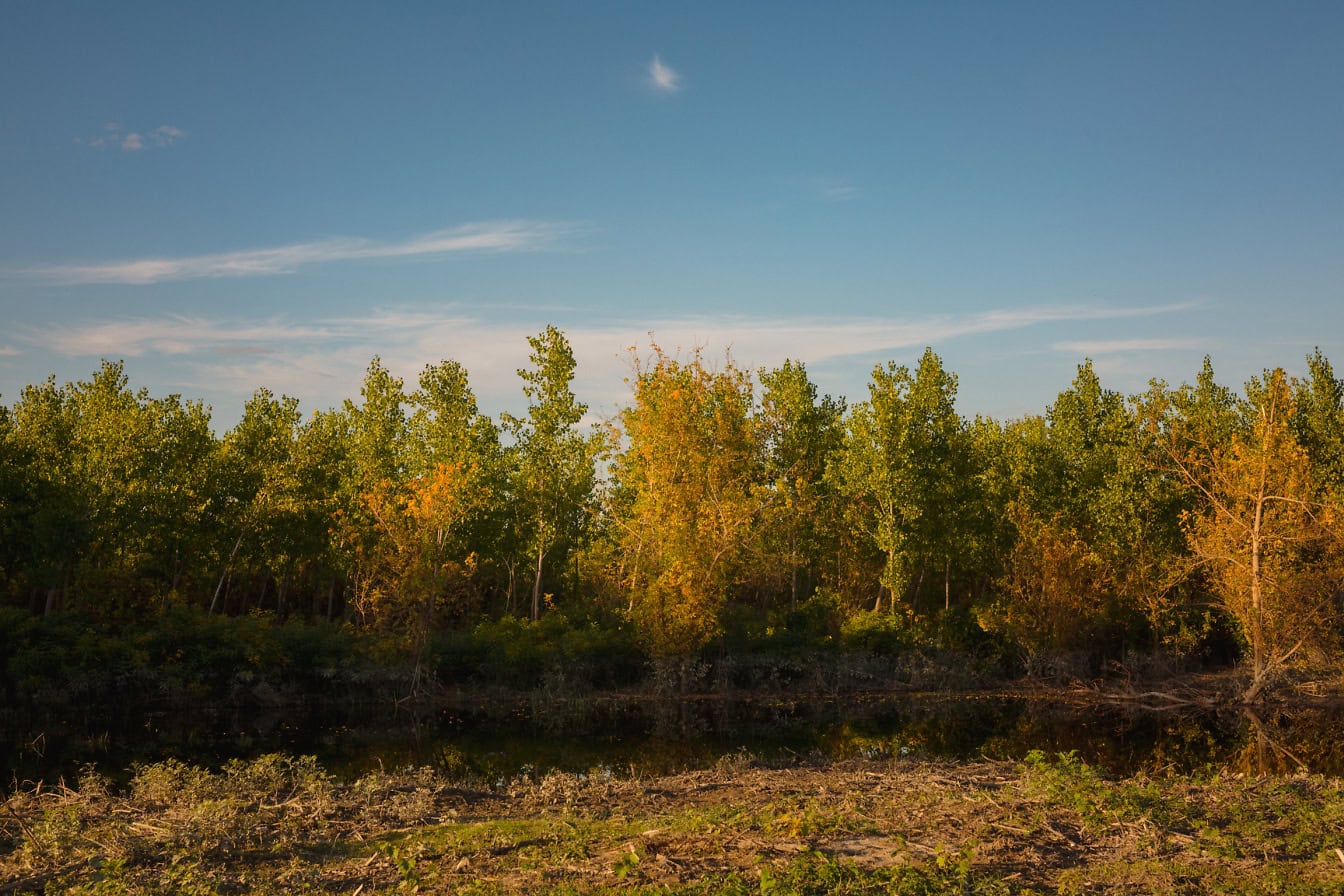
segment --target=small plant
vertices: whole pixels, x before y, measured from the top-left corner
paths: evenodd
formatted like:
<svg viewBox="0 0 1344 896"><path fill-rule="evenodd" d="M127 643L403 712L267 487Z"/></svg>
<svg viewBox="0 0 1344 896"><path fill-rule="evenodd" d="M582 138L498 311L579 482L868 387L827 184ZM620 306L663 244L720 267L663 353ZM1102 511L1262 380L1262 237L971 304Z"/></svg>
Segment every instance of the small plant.
<svg viewBox="0 0 1344 896"><path fill-rule="evenodd" d="M399 844L385 843L379 845L378 850L395 868L399 877L399 888L414 892L419 889L423 876L417 860L418 850L405 849Z"/></svg>
<svg viewBox="0 0 1344 896"><path fill-rule="evenodd" d="M619 879L624 879L639 866L641 859L640 855L633 845L627 845L626 850L618 859L613 868L613 872Z"/></svg>

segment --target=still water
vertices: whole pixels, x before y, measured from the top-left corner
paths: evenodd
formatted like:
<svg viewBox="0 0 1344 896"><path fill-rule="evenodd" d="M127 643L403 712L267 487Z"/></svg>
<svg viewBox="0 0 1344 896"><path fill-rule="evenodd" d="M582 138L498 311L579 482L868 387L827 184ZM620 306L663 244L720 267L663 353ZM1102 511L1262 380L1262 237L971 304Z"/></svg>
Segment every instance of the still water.
<svg viewBox="0 0 1344 896"><path fill-rule="evenodd" d="M8 781L74 779L87 763L116 781L135 765L173 758L208 766L276 751L313 755L332 773L345 778L374 769L432 765L447 773L489 781L552 771L650 775L712 765L724 757L744 753L773 764L856 757L1019 760L1033 749L1053 754L1073 750L1086 762L1114 774L1231 771L1281 773L1303 770L1344 776L1344 707L1324 707L1245 713L1152 713L1111 706L1080 706L1044 699L936 695L894 698L886 695L827 700L694 698L680 700L630 697L534 698L450 703L419 711L389 706L348 706L96 711L40 726L14 719L0 721L0 774Z"/></svg>

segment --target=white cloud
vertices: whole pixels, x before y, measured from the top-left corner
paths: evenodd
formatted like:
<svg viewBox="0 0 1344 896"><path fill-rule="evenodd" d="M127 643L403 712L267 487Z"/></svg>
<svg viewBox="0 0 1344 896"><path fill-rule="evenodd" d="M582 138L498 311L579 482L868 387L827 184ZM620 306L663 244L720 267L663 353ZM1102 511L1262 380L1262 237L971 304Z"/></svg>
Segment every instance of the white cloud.
<svg viewBox="0 0 1344 896"><path fill-rule="evenodd" d="M186 132L173 125L164 124L148 132L126 131L120 123L113 122L105 125L103 134L97 137L82 141L89 146L96 148L118 147L124 151L132 152L142 150L148 147L161 148L171 146L187 136Z"/></svg>
<svg viewBox="0 0 1344 896"><path fill-rule="evenodd" d="M14 346L0 345L0 357L12 357L22 355L22 350Z"/></svg>
<svg viewBox="0 0 1344 896"><path fill-rule="evenodd" d="M473 251L524 251L542 248L577 230L573 225L551 222L525 221L504 221L473 224L421 234L398 243L380 243L358 238L336 238L269 248L170 258L146 258L90 264L58 264L25 269L14 273L45 282L70 285L109 284L146 285L169 281L288 274L305 265L347 260L389 258Z"/></svg>
<svg viewBox="0 0 1344 896"><path fill-rule="evenodd" d="M152 134L152 138L157 141L160 145L168 146L185 137L187 133L176 127L171 125L160 125Z"/></svg>
<svg viewBox="0 0 1344 896"><path fill-rule="evenodd" d="M1197 350L1205 347L1206 343L1198 339L1152 338L1132 338L1130 339L1090 340L1055 343L1054 348L1059 351L1074 354L1091 356L1122 353L1152 351L1184 351Z"/></svg>
<svg viewBox="0 0 1344 896"><path fill-rule="evenodd" d="M249 323L231 323L210 319L175 315L163 318L111 321L90 324L29 331L30 340L51 351L70 356L137 357L149 354L184 355L208 352L219 354L255 352L257 346L278 346L319 342L332 336L332 330L321 325L298 326L277 318Z"/></svg>
<svg viewBox="0 0 1344 896"><path fill-rule="evenodd" d="M522 410L517 369L527 364L527 339L548 323L543 314L515 320L487 320L460 306L446 310L382 309L356 317L333 317L298 323L285 318L245 321L185 316L109 321L20 332L17 339L71 358L137 358L166 367L171 390L206 399L222 411L222 422L260 385L301 398L307 408L334 407L347 398L357 399L364 370L375 353L412 391L424 366L449 358L464 364L484 411ZM742 368L774 367L788 359L849 370L822 385L841 394L861 395L870 364L856 359L875 355L900 356L929 344L939 348L962 337L1011 331L1046 323L1079 323L1158 316L1189 309L1190 303L1129 309L1104 306L1052 306L909 318L811 318L777 319L743 316L709 316L571 324L555 319L571 342L578 364L574 390L598 417L614 414L628 399L629 349L646 356L651 336L667 351L685 357L698 347L709 364L720 362L729 353Z"/></svg>
<svg viewBox="0 0 1344 896"><path fill-rule="evenodd" d="M681 75L669 66L662 62L661 57L655 54L649 65L648 72L649 82L656 90L666 93L675 93L681 89Z"/></svg>

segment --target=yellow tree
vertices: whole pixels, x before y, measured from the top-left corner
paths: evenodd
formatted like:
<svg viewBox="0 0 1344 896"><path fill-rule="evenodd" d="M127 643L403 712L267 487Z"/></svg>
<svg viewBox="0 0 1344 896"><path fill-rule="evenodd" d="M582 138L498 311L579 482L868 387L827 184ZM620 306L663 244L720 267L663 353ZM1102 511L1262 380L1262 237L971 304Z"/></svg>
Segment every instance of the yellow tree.
<svg viewBox="0 0 1344 896"><path fill-rule="evenodd" d="M979 610L978 619L984 629L1008 635L1024 649L1029 672L1040 672L1042 663L1079 649L1095 638L1102 619L1104 599L1109 586L1103 560L1060 513L1049 519L1034 514L1026 505L1014 502L1008 508L1008 517L1018 535L1008 558L999 596L995 602Z"/></svg>
<svg viewBox="0 0 1344 896"><path fill-rule="evenodd" d="M698 353L687 363L678 362L655 347L652 360L636 364L633 404L620 416L626 445L615 464L616 489L611 513L621 532L622 578L630 596L630 612L644 640L658 656L685 657L719 634L721 613L731 588L737 582L755 511L752 487L756 454L750 416L752 401L749 376L729 363L719 372L705 368Z"/></svg>
<svg viewBox="0 0 1344 896"><path fill-rule="evenodd" d="M460 602L468 590L477 559L469 544L468 524L488 497L480 491L477 471L467 463L442 463L403 486L390 479L372 483L361 493L362 508L375 523L374 529L359 527L350 532L360 574L354 582L354 606L365 624L381 626L406 634L416 660L415 679L419 683L423 657L436 615Z"/></svg>
<svg viewBox="0 0 1344 896"><path fill-rule="evenodd" d="M1340 550L1339 507L1317 488L1310 461L1289 427L1296 407L1290 383L1281 368L1248 382L1242 425L1224 442L1212 442L1174 425L1171 458L1200 497L1200 510L1187 516L1186 529L1191 549L1206 570L1218 602L1237 625L1247 644L1250 680L1242 699L1249 703L1262 696L1293 660L1334 633L1344 578L1344 560Z"/></svg>

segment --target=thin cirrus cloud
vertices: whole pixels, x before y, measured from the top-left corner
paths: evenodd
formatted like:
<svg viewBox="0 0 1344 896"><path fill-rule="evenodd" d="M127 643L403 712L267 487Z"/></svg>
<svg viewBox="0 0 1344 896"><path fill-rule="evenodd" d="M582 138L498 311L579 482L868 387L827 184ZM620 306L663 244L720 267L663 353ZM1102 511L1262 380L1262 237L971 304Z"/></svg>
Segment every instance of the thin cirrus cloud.
<svg viewBox="0 0 1344 896"><path fill-rule="evenodd" d="M308 265L353 260L397 258L467 252L500 252L538 250L547 247L577 229L573 224L538 221L503 221L472 224L431 232L393 243L380 243L360 238L335 238L275 247L191 256L144 258L88 264L57 264L22 269L17 274L43 282L66 285L117 284L124 285L149 285L163 282L288 274Z"/></svg>
<svg viewBox="0 0 1344 896"><path fill-rule="evenodd" d="M29 341L47 350L73 357L139 357L147 355L185 355L201 353L250 355L270 353L285 345L317 344L331 340L338 334L324 324L297 325L278 318L250 323L228 323L206 318L174 315L162 318L106 321L82 326L29 330L26 335Z"/></svg>
<svg viewBox="0 0 1344 896"><path fill-rule="evenodd" d="M311 407L336 406L355 395L370 358L376 355L412 389L423 367L450 358L464 365L484 409L510 408L518 399L517 369L527 362L527 338L545 325L536 317L488 320L461 306L444 309L383 309L355 317L329 317L299 323L283 317L248 321L180 315L35 329L17 335L22 342L72 358L111 357L161 359L173 390L195 391L222 409L239 406L260 385L296 396ZM746 369L776 365L789 358L810 364L854 369L834 380L841 393L861 391L868 364L856 360L885 352L894 354L963 338L1056 323L1082 324L1168 315L1191 309L1195 302L1137 308L1090 305L1039 306L965 314L899 318L786 319L739 316L712 316L561 324L579 363L574 389L598 414L611 413L629 399L625 382L633 358L646 354L651 340L676 355L700 350L711 364L727 356Z"/></svg>
<svg viewBox="0 0 1344 896"><path fill-rule="evenodd" d="M648 67L648 76L650 85L655 89L664 93L677 93L681 88L681 74L663 62L656 53Z"/></svg>
<svg viewBox="0 0 1344 896"><path fill-rule="evenodd" d="M1062 342L1053 344L1056 350L1072 354L1089 356L1151 351L1191 351L1205 347L1205 343L1198 339L1160 338L1134 338L1130 339L1093 340Z"/></svg>
<svg viewBox="0 0 1344 896"><path fill-rule="evenodd" d="M1075 323L1152 317L1190 310L1200 303L1185 302L1130 308L1099 305L1061 305L992 310L968 314L894 318L765 319L747 315L690 317L580 325L564 328L573 345L593 352L616 351L654 339L667 347L700 348L731 352L745 363L771 363L788 357L816 361L924 346L968 336L1021 329L1045 323ZM427 346L460 345L489 348L531 335L526 321L486 321L462 309L455 313L409 309L383 309L364 316L323 318L303 325L280 318L241 323L196 316L177 315L28 330L25 341L68 356L97 356L114 350L124 355L255 352L262 346L326 348L335 343L367 343L372 354L419 344ZM1195 341L1150 339L1054 343L1058 351L1093 352L1197 348Z"/></svg>

